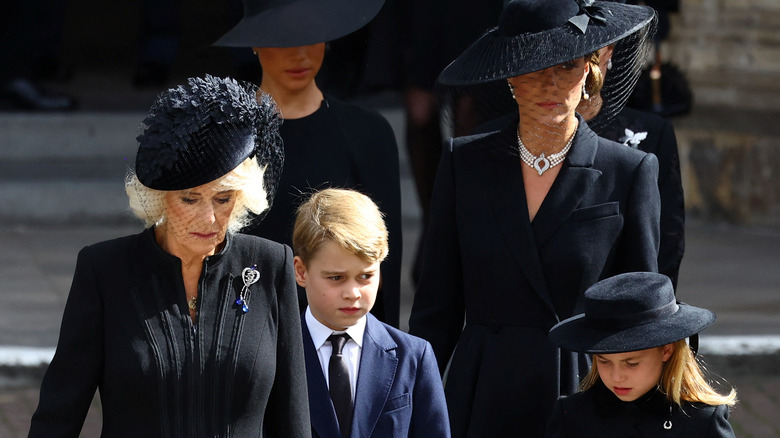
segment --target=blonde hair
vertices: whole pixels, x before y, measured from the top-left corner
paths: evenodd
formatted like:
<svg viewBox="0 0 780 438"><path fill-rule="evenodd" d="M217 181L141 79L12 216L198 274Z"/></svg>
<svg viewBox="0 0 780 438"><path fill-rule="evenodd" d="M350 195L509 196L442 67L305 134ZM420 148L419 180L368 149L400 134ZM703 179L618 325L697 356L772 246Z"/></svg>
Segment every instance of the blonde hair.
<svg viewBox="0 0 780 438"><path fill-rule="evenodd" d="M298 208L293 233L292 242L294 253L307 263L327 240L333 241L350 253L364 261L372 263L384 260L388 253L388 233L382 214L374 202L367 196L353 190L329 188L315 193Z"/></svg>
<svg viewBox="0 0 780 438"><path fill-rule="evenodd" d="M736 390L732 388L729 393L724 395L717 392L704 377L703 366L693 354L685 339L676 341L672 344L674 348L670 357L664 365L659 384L662 391L670 402L681 406L683 402L699 402L714 406L721 405L734 406L737 401ZM601 380L595 363L580 384L580 391L588 390Z"/></svg>
<svg viewBox="0 0 780 438"><path fill-rule="evenodd" d="M265 168L261 168L256 158L252 157L245 160L230 172L215 181L221 190L236 190L236 201L228 223L228 232L235 233L250 223L252 219L252 214L260 214L268 208L267 198L263 183L263 179ZM146 227L154 225L160 225L165 222L165 210L164 199L166 191L152 189L142 184L134 172L130 171L126 177L125 188L129 201L129 207L136 217L144 221Z"/></svg>
<svg viewBox="0 0 780 438"><path fill-rule="evenodd" d="M598 50L584 57L586 63L590 64L590 71L585 82L585 88L589 95L593 96L599 94L603 86L604 80L604 76L600 66L600 56Z"/></svg>

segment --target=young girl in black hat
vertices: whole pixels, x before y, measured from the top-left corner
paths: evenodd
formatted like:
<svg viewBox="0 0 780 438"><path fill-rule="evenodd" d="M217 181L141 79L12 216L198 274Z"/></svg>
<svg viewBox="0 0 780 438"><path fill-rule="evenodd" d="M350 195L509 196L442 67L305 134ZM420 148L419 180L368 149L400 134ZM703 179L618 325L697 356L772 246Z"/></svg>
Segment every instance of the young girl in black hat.
<svg viewBox="0 0 780 438"><path fill-rule="evenodd" d="M596 283L585 292L584 313L565 320L551 329L549 336L554 343L569 350L592 354L593 366L581 384L581 392L558 400L548 426L546 437L622 437L631 436L735 437L728 420L730 407L736 403L736 393L733 389L725 396L710 387L686 339L712 324L715 314L708 310L676 302L671 282L664 274L639 272L619 275Z"/></svg>

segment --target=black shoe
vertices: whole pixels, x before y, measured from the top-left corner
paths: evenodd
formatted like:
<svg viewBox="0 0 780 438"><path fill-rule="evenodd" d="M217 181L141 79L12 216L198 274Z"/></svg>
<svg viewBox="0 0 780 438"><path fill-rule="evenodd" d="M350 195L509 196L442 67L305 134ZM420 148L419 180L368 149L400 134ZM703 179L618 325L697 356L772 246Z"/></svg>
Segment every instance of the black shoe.
<svg viewBox="0 0 780 438"><path fill-rule="evenodd" d="M20 77L11 80L0 86L0 98L4 103L9 104L12 109L16 109L34 111L69 111L77 108L77 103L75 99L69 96L63 95L54 95L43 91L34 83L29 79L24 77Z"/></svg>
<svg viewBox="0 0 780 438"><path fill-rule="evenodd" d="M133 85L138 88L162 88L167 82L169 74L169 67L163 64L154 62L140 64L133 77Z"/></svg>

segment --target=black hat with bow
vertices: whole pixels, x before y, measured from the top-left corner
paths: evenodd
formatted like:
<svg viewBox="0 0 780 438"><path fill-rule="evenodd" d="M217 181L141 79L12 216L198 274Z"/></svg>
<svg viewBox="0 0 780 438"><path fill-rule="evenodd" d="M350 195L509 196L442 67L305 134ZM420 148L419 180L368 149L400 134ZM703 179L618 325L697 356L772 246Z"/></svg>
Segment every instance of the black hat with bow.
<svg viewBox="0 0 780 438"><path fill-rule="evenodd" d="M505 7L500 17L498 26L489 30L468 48L460 56L444 69L439 78L439 82L446 85L470 85L517 76L551 67L589 54L618 41L655 23L655 13L651 7L621 4L605 1L581 0L511 0Z"/></svg>

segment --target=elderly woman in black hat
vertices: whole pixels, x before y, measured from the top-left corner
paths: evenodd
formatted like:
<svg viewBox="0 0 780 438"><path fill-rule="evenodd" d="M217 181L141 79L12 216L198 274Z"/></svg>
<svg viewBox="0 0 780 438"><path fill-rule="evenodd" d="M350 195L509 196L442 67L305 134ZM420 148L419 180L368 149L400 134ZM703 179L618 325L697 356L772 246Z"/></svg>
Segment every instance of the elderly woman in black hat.
<svg viewBox="0 0 780 438"><path fill-rule="evenodd" d="M556 344L568 350L591 354L594 365L581 384L582 392L558 400L548 427L546 437L622 437L633 436L735 437L728 420L730 407L736 403L736 392L732 389L729 394L723 395L714 390L707 381L686 339L699 333L716 319L711 311L677 302L670 279L662 274L638 272L618 275L593 284L584 294L584 313L563 321L552 328L548 336Z"/></svg>
<svg viewBox="0 0 780 438"><path fill-rule="evenodd" d="M309 437L310 433L305 371L291 249L284 245L235 232L247 223L250 214L260 215L270 206L283 157L278 130L280 121L273 100L262 94L258 100L255 88L232 80L208 76L193 79L160 95L143 122L135 170L127 179L126 187L132 210L150 226L139 234L88 246L80 252L64 315L56 354L43 379L39 405L32 419L30 437L77 436L96 390L100 390L104 436L168 436Z"/></svg>
<svg viewBox="0 0 780 438"><path fill-rule="evenodd" d="M402 248L399 162L395 137L389 124L382 116L323 94L315 81L325 55L327 42L355 31L367 24L381 9L384 0L244 0L244 17L237 25L218 40L215 45L238 47L252 47L259 59L262 70L261 90L271 95L279 106L284 122L280 130L284 143L286 161L273 209L262 223L245 231L290 245L296 209L308 192L330 186L355 189L371 197L385 214L389 233L389 255L382 265L382 284L372 313L384 322L397 327L399 322L400 300L400 275ZM302 306L306 295L301 295Z"/></svg>
<svg viewBox="0 0 780 438"><path fill-rule="evenodd" d="M501 90L499 105L509 102L516 107L515 117L499 130L451 140L444 149L437 176L421 273L410 319L410 332L431 341L443 374L449 363L445 388L454 436L543 436L545 423L558 396L574 392L590 364L587 356L557 348L546 337L551 326L579 311L583 290L603 278L625 272L657 270L659 204L656 157L598 137L575 112L578 103L595 92L601 85L597 50L614 42L624 56L631 56L633 66L624 70L623 85L626 96L640 71L643 47L649 43L655 17L651 8L606 2L577 2L573 0L513 0L504 8L498 27L487 32L442 72L439 81L454 88Z"/></svg>

